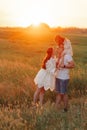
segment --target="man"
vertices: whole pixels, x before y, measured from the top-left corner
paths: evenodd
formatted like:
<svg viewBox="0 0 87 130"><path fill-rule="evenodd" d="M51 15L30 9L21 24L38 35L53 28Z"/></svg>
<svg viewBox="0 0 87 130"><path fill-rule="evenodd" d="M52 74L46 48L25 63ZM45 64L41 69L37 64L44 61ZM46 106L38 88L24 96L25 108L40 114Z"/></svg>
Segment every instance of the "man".
<svg viewBox="0 0 87 130"><path fill-rule="evenodd" d="M70 40L68 40L68 39L58 35L55 37L55 40L59 48L58 49L58 57L57 66L56 81L56 90L57 94L56 99L56 106L59 107L60 107L60 104L62 100L64 103L64 111L67 112L68 108L68 101L67 88L70 77L69 72L70 69L74 68L75 64L74 66L74 62L72 56L73 55L72 48Z"/></svg>

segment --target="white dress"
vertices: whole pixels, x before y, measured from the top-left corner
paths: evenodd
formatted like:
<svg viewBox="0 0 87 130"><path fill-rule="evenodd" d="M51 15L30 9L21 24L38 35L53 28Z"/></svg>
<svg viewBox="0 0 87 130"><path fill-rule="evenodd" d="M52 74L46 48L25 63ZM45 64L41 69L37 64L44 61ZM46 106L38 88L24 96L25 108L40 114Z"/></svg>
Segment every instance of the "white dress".
<svg viewBox="0 0 87 130"><path fill-rule="evenodd" d="M34 79L35 84L39 87L39 88L44 87L45 90L51 89L49 90L53 91L55 87L55 77L54 73L56 68L56 60L54 58L50 58L47 62L46 65L46 69L41 68Z"/></svg>

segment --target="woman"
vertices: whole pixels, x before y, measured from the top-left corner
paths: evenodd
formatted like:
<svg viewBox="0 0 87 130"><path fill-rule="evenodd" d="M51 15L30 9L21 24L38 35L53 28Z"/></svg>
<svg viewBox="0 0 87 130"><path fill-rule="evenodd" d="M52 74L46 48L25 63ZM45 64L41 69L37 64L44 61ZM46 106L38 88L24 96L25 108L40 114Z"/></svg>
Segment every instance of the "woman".
<svg viewBox="0 0 87 130"><path fill-rule="evenodd" d="M53 48L48 48L46 54L46 55L42 63L41 69L40 69L35 78L34 81L37 86L37 88L34 94L34 101L33 99L34 104L36 104L39 97L40 103L41 106L43 104L43 100L45 91L47 91L49 88L52 92L54 90L55 86L55 78L54 74L56 67L56 61L54 57L54 52Z"/></svg>

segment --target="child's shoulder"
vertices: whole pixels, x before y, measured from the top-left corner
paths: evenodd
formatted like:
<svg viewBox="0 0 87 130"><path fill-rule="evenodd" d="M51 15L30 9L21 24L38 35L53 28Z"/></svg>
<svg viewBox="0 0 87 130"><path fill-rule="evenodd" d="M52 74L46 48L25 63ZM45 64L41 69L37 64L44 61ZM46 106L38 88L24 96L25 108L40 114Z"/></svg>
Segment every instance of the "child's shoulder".
<svg viewBox="0 0 87 130"><path fill-rule="evenodd" d="M64 59L68 60L72 60L73 59L71 55L67 54L64 56Z"/></svg>
<svg viewBox="0 0 87 130"><path fill-rule="evenodd" d="M64 57L68 57L66 58L73 57L69 54L65 54Z"/></svg>

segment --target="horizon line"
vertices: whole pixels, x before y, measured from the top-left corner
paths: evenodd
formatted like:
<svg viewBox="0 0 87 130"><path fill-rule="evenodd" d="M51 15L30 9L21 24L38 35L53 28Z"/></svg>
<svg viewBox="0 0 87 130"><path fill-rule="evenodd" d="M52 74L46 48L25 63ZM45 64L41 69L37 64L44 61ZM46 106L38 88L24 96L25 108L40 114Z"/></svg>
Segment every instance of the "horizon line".
<svg viewBox="0 0 87 130"><path fill-rule="evenodd" d="M57 27L54 26L52 27L47 24L49 28L74 28L83 29L87 29L87 27L83 27L73 26L55 26ZM30 28L28 27L32 26L32 24L28 26L0 26L0 28ZM38 25L35 27L39 27L39 25ZM44 24L46 24L45 22ZM33 26L34 26L34 25L33 24Z"/></svg>

